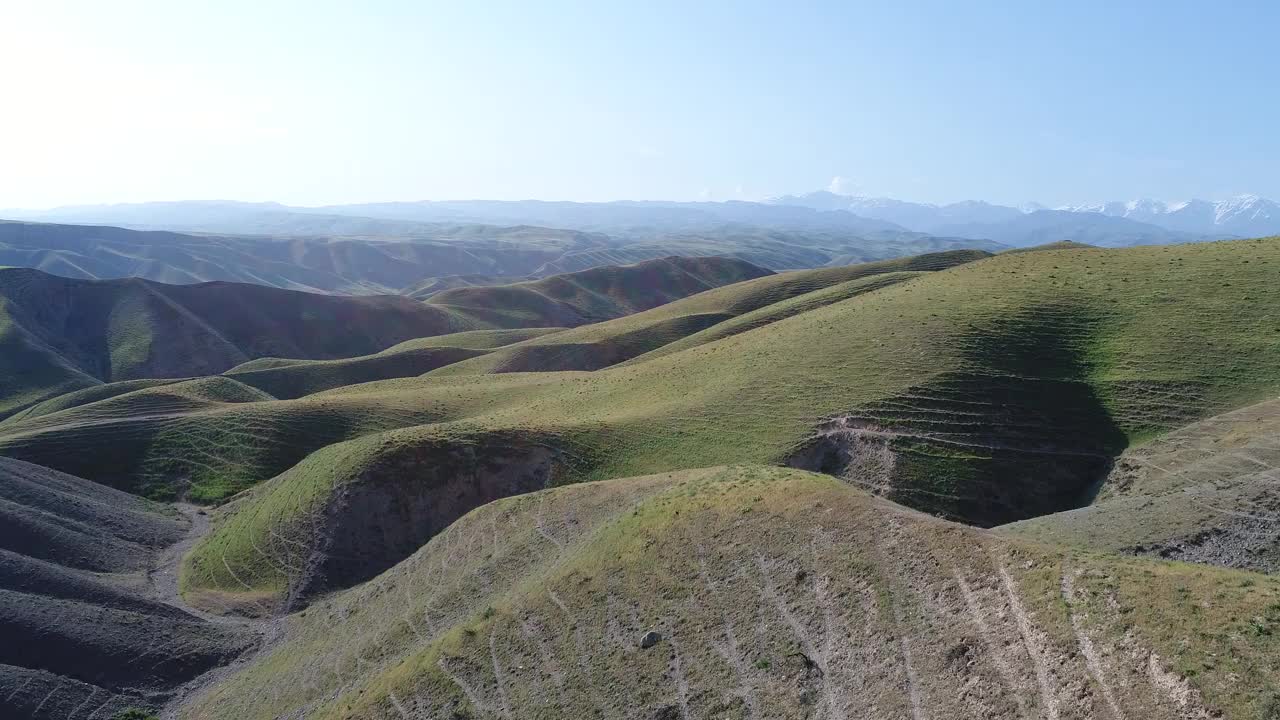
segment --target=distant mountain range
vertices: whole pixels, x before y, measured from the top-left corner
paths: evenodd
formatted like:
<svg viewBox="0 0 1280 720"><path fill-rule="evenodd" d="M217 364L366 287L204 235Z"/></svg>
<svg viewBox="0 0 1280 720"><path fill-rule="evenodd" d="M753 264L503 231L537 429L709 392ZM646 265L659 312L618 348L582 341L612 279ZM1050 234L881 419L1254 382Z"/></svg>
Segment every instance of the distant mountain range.
<svg viewBox="0 0 1280 720"><path fill-rule="evenodd" d="M1014 208L975 200L943 205L909 202L886 198L838 195L824 190L805 194L782 196L766 201L778 206L803 207L827 212L844 211L868 218L887 221L918 232L983 238L1023 246L1048 238L1052 241L1067 239L1111 246L1274 235L1280 234L1280 203L1250 194L1219 202L1199 200L1171 203L1152 200L1119 201L1063 207L1051 209L1033 202Z"/></svg>
<svg viewBox="0 0 1280 720"><path fill-rule="evenodd" d="M1175 243L1280 234L1280 203L1256 196L1243 196L1220 202L1197 200L1175 203L1139 200L1049 208L1032 202L1015 207L974 200L942 205L820 192L775 197L763 202L700 202L624 201L601 203L472 200L374 203L307 207L225 201L193 201L59 207L51 210L0 210L0 218L41 222L108 225L136 229L202 233L304 237L459 241L492 234L492 229L478 226L526 226L608 234L612 250L627 250L656 244L669 245L672 236L704 238L732 234L759 236L773 232L878 239L929 236L989 241L1018 247L1067 240L1110 246ZM610 258L610 262L631 261L680 252L666 247L655 253ZM779 270L788 267L757 257L744 258ZM789 267L810 267L820 263L803 259ZM579 269L583 266L567 263L554 270ZM483 268L469 268L463 272L489 272Z"/></svg>
<svg viewBox="0 0 1280 720"><path fill-rule="evenodd" d="M698 232L733 225L773 229L838 231L864 233L905 230L892 222L864 217L845 211L826 211L800 206L743 202L673 202L653 201L596 203L478 200L438 202L397 202L317 207L295 207L272 203L247 203L227 201L190 201L60 207L49 210L0 210L0 218L43 222L108 225L138 229L237 234L343 236L410 236L428 233L442 224L526 225L603 232L617 235L648 236L655 233Z"/></svg>
<svg viewBox="0 0 1280 720"><path fill-rule="evenodd" d="M36 268L59 276L82 279L141 278L173 284L228 281L331 294L407 294L420 299L450 287L501 284L609 265L623 265L672 256L693 257L717 256L741 260L776 271L847 264L962 248L998 251L1006 246L986 240L935 236L903 230L871 230L884 222L859 220L869 231L837 228L772 229L749 225L713 225L697 231L608 234L522 225L510 226L406 222L415 232L383 236L271 235L239 235L131 229L107 226L0 221L0 266ZM172 207L155 216L178 220Z"/></svg>

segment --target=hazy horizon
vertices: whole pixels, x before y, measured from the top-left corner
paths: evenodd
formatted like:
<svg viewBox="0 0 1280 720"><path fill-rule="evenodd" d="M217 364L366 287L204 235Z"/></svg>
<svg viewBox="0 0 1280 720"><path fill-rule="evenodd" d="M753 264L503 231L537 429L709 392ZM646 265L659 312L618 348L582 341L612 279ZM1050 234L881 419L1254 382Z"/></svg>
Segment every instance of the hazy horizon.
<svg viewBox="0 0 1280 720"><path fill-rule="evenodd" d="M420 200L753 200L820 189L941 204L965 200L1056 206L1138 198L1223 200L1243 193L1280 197L1280 143L1271 126L1276 102L1266 83L1280 67L1269 43L1280 9L1263 2L1234 3L1231 13L1205 13L1197 3L1086 3L1044 8L990 2L960 7L934 0L899 4L812 2L799 7L713 2L692 7L666 2L624 7L571 2L534 6L503 2L467 6L388 0L347 8L289 1L262 6L237 0L211 8L138 0L110 4L66 0L16 5L0 30L0 85L15 102L0 118L0 151L8 170L0 179L0 209L216 198L303 206Z"/></svg>
<svg viewBox="0 0 1280 720"><path fill-rule="evenodd" d="M1045 209L1076 207L1119 201L1150 200L1171 204L1193 200L1219 202L1248 197L1260 197L1270 200L1274 199L1258 193L1244 192L1229 195L1165 198L1141 194L1125 197L1093 198L1053 205L1041 203L1033 198L1013 203L996 203L976 196L936 202L834 189L836 178L825 187L804 189L756 198L705 198L625 197L595 200L579 200L568 198L517 197L513 198L461 197L422 198L398 200L366 199L322 204L286 203L274 200L245 200L223 197L162 199L112 202L92 202L34 207L0 206L0 211L11 210L38 212L81 207L102 207L159 204L230 204L274 206L314 210L330 207L391 203L442 203L505 202L572 203L595 204L727 202L732 201L763 203L789 196L801 196L812 193L825 192L853 198L881 198L916 204L944 206L971 201L985 202L1010 207L1025 207L1039 204Z"/></svg>

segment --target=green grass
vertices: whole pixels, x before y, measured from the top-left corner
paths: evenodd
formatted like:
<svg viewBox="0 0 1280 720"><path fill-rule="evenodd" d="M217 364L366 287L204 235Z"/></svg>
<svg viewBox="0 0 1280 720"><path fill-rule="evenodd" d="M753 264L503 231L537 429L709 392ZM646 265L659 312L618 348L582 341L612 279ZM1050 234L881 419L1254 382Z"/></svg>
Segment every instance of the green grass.
<svg viewBox="0 0 1280 720"><path fill-rule="evenodd" d="M5 419L0 421L0 428L7 424L13 427L36 418L142 389L181 382L186 379L142 379L136 380L97 384L75 391L61 394L26 408Z"/></svg>
<svg viewBox="0 0 1280 720"><path fill-rule="evenodd" d="M279 399L292 399L337 387L379 380L420 375L438 368L488 354L494 349L531 338L540 338L560 332L560 328L475 331L409 340L377 353L358 357L323 361L264 358L246 363L224 373L239 381L260 389Z"/></svg>
<svg viewBox="0 0 1280 720"><path fill-rule="evenodd" d="M435 294L425 303L475 317L496 327L569 327L616 318L645 310L713 288L767 275L768 271L745 262L726 258L687 258L667 257L631 265L599 267L510 285L456 288Z"/></svg>
<svg viewBox="0 0 1280 720"><path fill-rule="evenodd" d="M342 384L421 373L462 356L423 352L429 345L396 347L391 358L381 351L411 339L476 331L482 333L465 339L488 349L491 343L529 335L505 337L491 332L506 329L551 329L618 317L711 288L770 272L739 260L720 258L665 258L627 267L610 267L501 287L461 288L439 294L426 303L393 296L337 297L231 283L167 285L134 279L97 281L61 278L33 270L0 271L0 419L48 399L92 385L127 380L211 375L234 369L238 372L263 371L261 385L293 397ZM284 372L294 361L280 358L353 361Z"/></svg>
<svg viewBox="0 0 1280 720"><path fill-rule="evenodd" d="M610 321L581 326L570 331L517 343L487 356L450 365L432 372L433 376L513 372L602 369L649 353L664 354L735 333L910 278L910 271L936 271L989 256L981 251L960 250L856 265L789 272L733 284ZM743 315L741 323L726 322ZM832 286L847 286L837 291Z"/></svg>
<svg viewBox="0 0 1280 720"><path fill-rule="evenodd" d="M489 350L562 331L564 328L524 328L518 329L480 330L416 338L399 343L374 354L378 356L392 355L407 351L443 348L458 348L474 350ZM268 357L249 361L228 370L225 374L234 374L262 370L282 368L290 365L309 364L312 360Z"/></svg>
<svg viewBox="0 0 1280 720"><path fill-rule="evenodd" d="M1146 720L1203 712L1236 718L1259 717L1280 668L1280 649L1266 631L1280 624L1280 581L1263 575L1051 548L941 521L898 507L826 476L775 468L738 466L577 485L491 503L467 515L412 556L364 585L324 599L283 621L278 643L212 686L183 709L183 717L271 718L305 708L317 718L397 718L403 712L446 717L486 716L509 706L528 718L586 717L686 702L691 716L741 716L750 702L761 716L798 717L832 702L846 713L865 707L869 697L884 716L909 716L913 691L933 716L1042 715L1056 702L1062 717L1098 717L1114 702L1125 717ZM650 651L639 648L639 638L653 629L663 637ZM977 684L989 689L979 696L964 690ZM1177 703L1184 682L1187 706Z"/></svg>
<svg viewBox="0 0 1280 720"><path fill-rule="evenodd" d="M1099 249L1096 246L1068 240L1059 241L1027 247L1004 250L1001 254L1007 254L1044 251L1057 250L1082 250Z"/></svg>
<svg viewBox="0 0 1280 720"><path fill-rule="evenodd" d="M631 359L627 363L640 363L761 327L827 305L845 300L920 276L923 272L886 272L845 281L830 287L810 291L796 297L778 301L757 309L749 311L726 320L704 330L658 346L649 352Z"/></svg>
<svg viewBox="0 0 1280 720"><path fill-rule="evenodd" d="M1108 460L1134 438L1169 429L1276 390L1280 376L1280 323L1267 310L1280 293L1272 263L1280 263L1280 244L1252 241L1097 252L1055 251L998 256L881 289L707 344L642 363L591 373L519 373L500 376L393 380L328 391L297 402L266 427L288 427L304 421L334 428L357 423L370 436L325 455L336 464L335 452L397 453L399 448L514 431L543 437L572 456L557 477L564 482L609 478L737 461L778 463L804 447L823 419L847 415L889 437L853 435L895 458L883 476L850 476L907 505L975 522L999 522L1075 506ZM257 524L248 543L263 546L268 528ZM379 436L373 428L397 424L419 425ZM233 566L260 562L246 553L226 558ZM290 472L278 481L307 484L306 473ZM288 465L252 466L261 478ZM430 468L430 453L417 461Z"/></svg>
<svg viewBox="0 0 1280 720"><path fill-rule="evenodd" d="M39 341L13 320L7 299L0 297L0 418L7 417L49 397L100 384L99 380L76 368L41 345Z"/></svg>
<svg viewBox="0 0 1280 720"><path fill-rule="evenodd" d="M0 451L163 495L163 483L183 477L193 497L215 500L285 471L311 453L343 439L363 438L326 455L390 443L397 447L506 433L529 433L573 454L557 481L594 480L734 462L779 463L806 447L816 427L831 417L851 417L853 441L881 448L894 460L880 476L852 475L905 505L973 522L999 523L1076 505L1104 463L1132 442L1274 393L1280 383L1280 321L1269 310L1280 298L1280 243L1272 240L1092 251L1050 251L1003 255L957 266L816 308L767 325L645 362L600 371L398 379L345 387L286 402L223 404L160 420L86 423L83 407L27 433L0 435ZM244 554L227 558L232 565L258 562Z"/></svg>

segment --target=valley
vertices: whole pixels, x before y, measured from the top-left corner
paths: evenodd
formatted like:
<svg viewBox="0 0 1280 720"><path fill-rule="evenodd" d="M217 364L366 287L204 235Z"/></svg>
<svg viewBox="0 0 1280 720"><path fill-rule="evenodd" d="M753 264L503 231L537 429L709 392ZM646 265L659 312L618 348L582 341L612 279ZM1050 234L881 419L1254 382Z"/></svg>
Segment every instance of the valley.
<svg viewBox="0 0 1280 720"><path fill-rule="evenodd" d="M1271 635L1280 619L1272 408L1280 391L1280 238L1110 249L1069 242L994 254L973 248L782 273L728 258L670 258L509 283L445 288L426 297L318 295L236 283L190 285L61 279L29 270L0 270L7 351L0 438L7 637L40 637L49 654L0 657L0 690L25 718L91 718L133 706L173 718L857 717L1270 718L1280 655ZM155 666L107 671L108 658L152 653Z"/></svg>

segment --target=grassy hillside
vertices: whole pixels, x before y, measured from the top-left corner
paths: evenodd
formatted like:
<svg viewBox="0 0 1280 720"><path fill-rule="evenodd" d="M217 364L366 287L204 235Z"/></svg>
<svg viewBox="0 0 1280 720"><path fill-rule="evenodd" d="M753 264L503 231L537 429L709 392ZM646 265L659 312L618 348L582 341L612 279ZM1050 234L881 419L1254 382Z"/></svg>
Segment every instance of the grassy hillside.
<svg viewBox="0 0 1280 720"><path fill-rule="evenodd" d="M408 340L378 353L346 359L323 361L264 358L248 362L227 371L227 375L239 381L260 389L279 399L291 399L333 388L372 381L421 375L441 367L489 354L498 347L563 332L563 328L536 328L530 329L475 331Z"/></svg>
<svg viewBox="0 0 1280 720"><path fill-rule="evenodd" d="M13 427L22 422L53 413L106 399L137 390L180 382L184 379L146 379L123 381L93 385L79 390L62 394L28 407L6 418L0 420L0 427L8 424Z"/></svg>
<svg viewBox="0 0 1280 720"><path fill-rule="evenodd" d="M454 309L488 320L496 327L571 327L616 318L645 310L713 288L767 275L768 271L745 262L723 258L691 258L667 257L631 265L602 267L550 277L541 280L500 286L455 288L438 293L427 300L427 305Z"/></svg>
<svg viewBox="0 0 1280 720"><path fill-rule="evenodd" d="M402 297L336 297L239 284L164 285L136 279L100 282L60 278L30 270L0 270L0 410L1 418L50 398L103 383L146 378L169 378L216 374L261 357L325 360L369 355L408 339L474 330L565 327L624 315L713 287L767 274L765 270L732 259L663 259L622 268L605 268L501 288L466 288L439 294L426 304ZM348 363L350 377L331 366L330 380L290 386L289 395L342 382L402 376L421 366L417 374L463 357L456 353L430 353L413 361L403 354Z"/></svg>
<svg viewBox="0 0 1280 720"><path fill-rule="evenodd" d="M1280 239L1115 250L1059 247L980 258L956 256L774 275L724 287L622 318L542 335L491 331L417 340L343 364L264 356L219 377L74 394L0 426L0 452L152 496L228 502L212 512L212 530L187 553L177 583L185 600L209 611L291 615L270 624L277 642L216 678L181 712L204 717L819 717L1271 718L1279 707L1280 580L1266 574L1112 554L1149 555L1274 571L1276 554L1273 441L1280 376ZM624 308L638 274L623 270L560 284L467 289L467 304L424 303L495 325L576 309L586 314ZM353 383L452 349L481 354L427 375ZM445 372L511 369L512 358L546 369L630 360L601 370L449 375ZM0 690L30 676L0 672Z"/></svg>
<svg viewBox="0 0 1280 720"><path fill-rule="evenodd" d="M572 370L596 370L651 352L663 354L726 336L810 309L858 295L912 277L911 272L941 270L990 255L980 251L962 250L854 265L783 273L718 288L615 320L583 326L560 334L532 339L475 359L450 365L434 372L436 376L485 373ZM843 287L819 295L818 291L838 285ZM783 303L799 296L809 296L805 300ZM728 322L744 314L743 322ZM700 338L689 342L689 335Z"/></svg>
<svg viewBox="0 0 1280 720"><path fill-rule="evenodd" d="M1097 247L1088 244L1071 240L1062 240L1043 244L1009 249L1001 252L1008 253L1034 252L1045 250L1089 249Z"/></svg>
<svg viewBox="0 0 1280 720"><path fill-rule="evenodd" d="M552 373L387 381L329 391L253 417L255 436L300 453L301 449L278 439L301 421L332 429L362 423L350 442L328 447L245 497L258 511L226 522L208 541L220 554L191 577L190 589L243 590L226 568L267 592L287 594L301 579L273 554L282 550L272 535L319 532L312 518L344 522L323 508L342 508L349 494L387 490L402 503L432 503L436 487L416 481L452 453L522 437L550 454L528 447L461 474L485 494L508 492L503 479L539 467L531 483L557 484L731 461L784 463L837 475L907 505L975 524L994 525L1086 504L1093 484L1125 446L1275 390L1280 376L1280 327L1267 309L1278 291L1272 264L1280 261L1277 242L1252 242L1111 251L1051 251L999 256L928 275L648 362L591 373ZM185 418L181 426L220 467L197 481L212 488L219 477L263 477L285 470L296 455L220 451L213 428L247 421L255 405L213 416ZM56 456L58 429L43 436L0 440L4 452ZM386 535L421 531L389 514ZM388 546L378 562L392 563L404 546ZM322 533L297 539L309 553Z"/></svg>
<svg viewBox="0 0 1280 720"><path fill-rule="evenodd" d="M1280 621L1280 580L1229 570L1063 551L941 521L894 505L826 476L773 468L733 466L567 487L495 502L468 514L404 561L357 588L331 596L284 621L278 643L213 685L182 709L181 717L246 719L303 716L314 718L818 717L1133 718L1205 717L1266 718L1275 710L1280 651L1271 636Z"/></svg>
<svg viewBox="0 0 1280 720"><path fill-rule="evenodd" d="M468 435L517 430L543 433L576 458L565 478L594 479L743 460L792 463L850 477L909 505L979 524L997 524L1079 505L1094 479L1127 444L1251 401L1275 389L1280 372L1280 331L1268 309L1276 296L1280 246L1275 240L1103 251L1050 251L997 256L917 278L651 361L595 372L390 380L329 391L286 403L250 403L173 418L76 427L75 413L22 435L0 435L0 451L123 484L141 477L187 476L205 498L278 474L323 444L395 428L442 422L421 432ZM77 460L76 447L103 449L93 465Z"/></svg>
<svg viewBox="0 0 1280 720"><path fill-rule="evenodd" d="M286 291L251 285L216 283L188 286L162 285L141 280L89 281L60 278L30 270L0 270L0 345L7 349L0 357L0 415L55 395L110 381L215 374L254 357L273 355L313 358L332 358L370 353L406 339L477 327L479 323L446 310L397 297L346 298Z"/></svg>
<svg viewBox="0 0 1280 720"><path fill-rule="evenodd" d="M213 623L175 607L175 567L158 567L159 551L183 538L189 523L174 511L99 485L26 463L0 458L0 637L0 687L5 717L83 720L92 716L108 717L129 707L154 707L181 685L207 670L228 661L249 645L249 638L232 623ZM167 572L169 593L160 587Z"/></svg>

